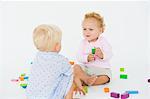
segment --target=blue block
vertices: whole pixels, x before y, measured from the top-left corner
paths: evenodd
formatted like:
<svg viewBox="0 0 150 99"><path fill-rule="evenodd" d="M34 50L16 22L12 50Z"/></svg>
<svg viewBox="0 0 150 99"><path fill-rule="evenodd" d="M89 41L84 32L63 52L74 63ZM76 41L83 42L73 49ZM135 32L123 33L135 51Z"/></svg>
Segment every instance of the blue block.
<svg viewBox="0 0 150 99"><path fill-rule="evenodd" d="M140 92L136 91L126 91L126 93L131 94L138 94Z"/></svg>
<svg viewBox="0 0 150 99"><path fill-rule="evenodd" d="M22 86L22 88L26 89L27 86Z"/></svg>
<svg viewBox="0 0 150 99"><path fill-rule="evenodd" d="M27 76L23 78L26 79L28 80L29 77Z"/></svg>

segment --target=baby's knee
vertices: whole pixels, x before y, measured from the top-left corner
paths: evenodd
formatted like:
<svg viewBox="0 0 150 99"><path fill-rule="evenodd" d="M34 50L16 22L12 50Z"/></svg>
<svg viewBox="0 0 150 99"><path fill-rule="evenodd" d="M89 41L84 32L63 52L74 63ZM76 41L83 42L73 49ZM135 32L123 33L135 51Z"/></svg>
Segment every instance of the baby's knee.
<svg viewBox="0 0 150 99"><path fill-rule="evenodd" d="M79 71L81 69L80 65L76 64L73 66L73 69L75 73Z"/></svg>
<svg viewBox="0 0 150 99"><path fill-rule="evenodd" d="M76 64L72 67L75 69L75 70L81 68L80 65Z"/></svg>

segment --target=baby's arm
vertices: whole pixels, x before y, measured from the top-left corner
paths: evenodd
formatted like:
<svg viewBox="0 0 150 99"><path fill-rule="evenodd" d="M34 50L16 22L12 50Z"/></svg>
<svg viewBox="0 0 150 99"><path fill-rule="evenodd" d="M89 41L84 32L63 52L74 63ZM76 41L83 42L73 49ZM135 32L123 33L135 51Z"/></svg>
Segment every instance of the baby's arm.
<svg viewBox="0 0 150 99"><path fill-rule="evenodd" d="M105 40L103 43L102 49L101 50L103 54L103 60L109 60L112 56L112 48L110 44Z"/></svg>
<svg viewBox="0 0 150 99"><path fill-rule="evenodd" d="M96 50L95 55L99 57L101 59L105 60L109 60L112 56L112 50L111 45L106 41L108 40L103 39L103 41L101 45L101 47L97 47Z"/></svg>

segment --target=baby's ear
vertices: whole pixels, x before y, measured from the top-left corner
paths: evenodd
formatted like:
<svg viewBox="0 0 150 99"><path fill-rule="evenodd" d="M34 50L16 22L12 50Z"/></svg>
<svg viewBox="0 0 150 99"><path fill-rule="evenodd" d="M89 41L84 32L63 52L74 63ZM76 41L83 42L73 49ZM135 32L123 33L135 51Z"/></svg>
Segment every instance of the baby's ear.
<svg viewBox="0 0 150 99"><path fill-rule="evenodd" d="M99 29L101 33L103 32L103 28L101 28Z"/></svg>
<svg viewBox="0 0 150 99"><path fill-rule="evenodd" d="M61 43L56 43L55 49L58 53L61 49Z"/></svg>

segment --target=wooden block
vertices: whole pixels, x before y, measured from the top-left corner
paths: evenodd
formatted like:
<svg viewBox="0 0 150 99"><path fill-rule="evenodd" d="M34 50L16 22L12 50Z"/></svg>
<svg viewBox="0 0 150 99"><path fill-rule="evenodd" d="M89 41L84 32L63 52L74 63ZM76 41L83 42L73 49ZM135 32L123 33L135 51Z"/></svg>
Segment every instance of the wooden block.
<svg viewBox="0 0 150 99"><path fill-rule="evenodd" d="M120 68L120 72L124 72L126 70L124 68Z"/></svg>
<svg viewBox="0 0 150 99"><path fill-rule="evenodd" d="M148 79L149 84L150 83L150 79Z"/></svg>
<svg viewBox="0 0 150 99"><path fill-rule="evenodd" d="M21 80L19 81L24 81L24 77L22 76L18 78Z"/></svg>
<svg viewBox="0 0 150 99"><path fill-rule="evenodd" d="M25 76L27 74L24 73L22 74L21 75L21 76Z"/></svg>
<svg viewBox="0 0 150 99"><path fill-rule="evenodd" d="M105 93L108 93L110 91L109 88L105 87L104 90Z"/></svg>
<svg viewBox="0 0 150 99"><path fill-rule="evenodd" d="M72 65L74 65L74 61L70 61L68 62Z"/></svg>
<svg viewBox="0 0 150 99"><path fill-rule="evenodd" d="M30 78L27 76L25 76L24 79L28 80Z"/></svg>
<svg viewBox="0 0 150 99"><path fill-rule="evenodd" d="M14 82L18 82L20 80L16 79L13 79L10 81Z"/></svg>
<svg viewBox="0 0 150 99"><path fill-rule="evenodd" d="M83 91L86 93L84 94L88 93L88 86L83 86ZM76 91L77 90L77 86L75 85L74 87L74 91Z"/></svg>
<svg viewBox="0 0 150 99"><path fill-rule="evenodd" d="M136 90L128 90L130 91L126 91L126 93L131 94L136 94L140 93Z"/></svg>
<svg viewBox="0 0 150 99"><path fill-rule="evenodd" d="M127 79L129 77L125 74L120 74L120 79Z"/></svg>
<svg viewBox="0 0 150 99"><path fill-rule="evenodd" d="M92 48L92 54L95 54L96 48Z"/></svg>
<svg viewBox="0 0 150 99"><path fill-rule="evenodd" d="M88 86L83 86L84 92L87 93L88 93Z"/></svg>
<svg viewBox="0 0 150 99"><path fill-rule="evenodd" d="M24 84L20 84L21 87L25 89L27 86L27 84L25 82Z"/></svg>
<svg viewBox="0 0 150 99"><path fill-rule="evenodd" d="M115 98L119 98L120 96L120 94L115 92L111 92L110 95L111 97Z"/></svg>
<svg viewBox="0 0 150 99"><path fill-rule="evenodd" d="M125 94L121 94L121 99L125 99L129 98L129 93L123 93Z"/></svg>

